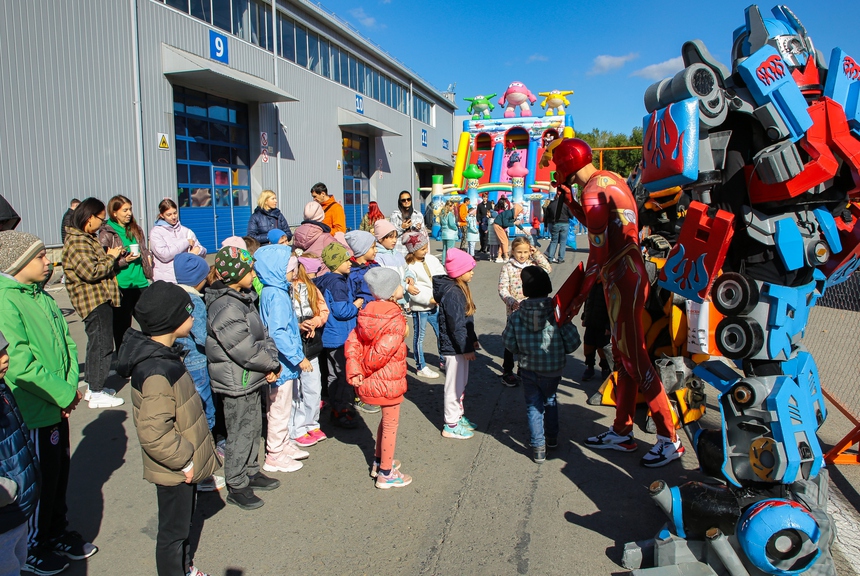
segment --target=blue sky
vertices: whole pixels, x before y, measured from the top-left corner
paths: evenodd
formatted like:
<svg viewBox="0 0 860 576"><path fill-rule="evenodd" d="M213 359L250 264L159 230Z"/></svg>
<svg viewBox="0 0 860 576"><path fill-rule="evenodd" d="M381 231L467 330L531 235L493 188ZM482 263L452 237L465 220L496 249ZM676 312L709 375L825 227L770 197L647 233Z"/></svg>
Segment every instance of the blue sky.
<svg viewBox="0 0 860 576"><path fill-rule="evenodd" d="M719 2L651 0L524 2L519 9L514 2L486 2L443 0L326 0L322 7L342 18L440 90L456 82L458 114L465 114L466 103L461 99L479 94L503 93L511 81L520 80L534 93L555 89L576 91L569 99L577 130L588 131L595 128L628 133L634 125L640 125L644 110L641 97L649 85L680 70L680 49L685 40L702 39L714 56L728 66L733 30L744 23L744 11L751 1L723 0ZM860 0L802 0L787 4L804 24L818 49L829 59L831 48L838 46L860 61ZM758 3L763 13L769 16L772 3Z"/></svg>

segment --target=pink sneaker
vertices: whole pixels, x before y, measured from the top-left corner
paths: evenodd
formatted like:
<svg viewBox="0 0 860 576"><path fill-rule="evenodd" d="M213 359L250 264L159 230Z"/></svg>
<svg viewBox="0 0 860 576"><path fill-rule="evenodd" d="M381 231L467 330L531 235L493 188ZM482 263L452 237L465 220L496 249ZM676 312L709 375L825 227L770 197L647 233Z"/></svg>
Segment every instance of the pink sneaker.
<svg viewBox="0 0 860 576"><path fill-rule="evenodd" d="M308 434L314 438L318 442L320 442L327 439L327 435L319 428L307 432Z"/></svg>
<svg viewBox="0 0 860 576"><path fill-rule="evenodd" d="M267 455L265 462L262 468L266 471L271 472L293 472L302 468L303 464L281 453L277 459Z"/></svg>
<svg viewBox="0 0 860 576"><path fill-rule="evenodd" d="M287 442L282 451L280 455L290 458L294 460L303 460L309 458L309 452L303 450L297 445L292 442Z"/></svg>
<svg viewBox="0 0 860 576"><path fill-rule="evenodd" d="M307 433L293 440L299 446L303 448L307 448L315 445L319 441L309 433Z"/></svg>

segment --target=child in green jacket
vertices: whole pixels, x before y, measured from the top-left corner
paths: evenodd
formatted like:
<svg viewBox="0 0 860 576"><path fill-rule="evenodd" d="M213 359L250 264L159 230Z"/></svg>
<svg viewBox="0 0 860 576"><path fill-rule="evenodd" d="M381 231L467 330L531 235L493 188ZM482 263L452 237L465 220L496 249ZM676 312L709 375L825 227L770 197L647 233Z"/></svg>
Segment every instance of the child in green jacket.
<svg viewBox="0 0 860 576"><path fill-rule="evenodd" d="M78 389L79 373L77 351L62 313L53 298L40 289L48 275L49 263L43 242L35 235L14 231L2 231L0 235L0 329L9 343L10 364L6 380L17 402L39 456L42 475L42 489L37 510L30 522L26 570L36 573L56 573L68 566L68 559L81 560L92 556L99 549L76 532L68 531L65 510L70 461L69 416L82 397Z"/></svg>

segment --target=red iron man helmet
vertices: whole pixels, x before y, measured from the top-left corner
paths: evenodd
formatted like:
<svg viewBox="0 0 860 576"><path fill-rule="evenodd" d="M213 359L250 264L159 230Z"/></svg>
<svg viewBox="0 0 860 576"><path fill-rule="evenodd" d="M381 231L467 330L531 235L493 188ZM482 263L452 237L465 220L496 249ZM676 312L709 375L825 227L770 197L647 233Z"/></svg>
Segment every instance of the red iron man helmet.
<svg viewBox="0 0 860 576"><path fill-rule="evenodd" d="M556 177L556 182L566 184L569 177L577 172L585 166L592 163L593 155L590 146L583 140L576 138L568 138L556 141L557 143L552 149L552 160L555 165Z"/></svg>

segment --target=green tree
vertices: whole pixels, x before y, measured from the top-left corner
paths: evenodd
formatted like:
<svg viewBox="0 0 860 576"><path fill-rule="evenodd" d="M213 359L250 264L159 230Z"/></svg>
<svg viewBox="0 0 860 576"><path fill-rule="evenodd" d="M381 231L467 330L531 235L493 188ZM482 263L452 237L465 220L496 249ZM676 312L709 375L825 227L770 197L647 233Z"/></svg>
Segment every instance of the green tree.
<svg viewBox="0 0 860 576"><path fill-rule="evenodd" d="M593 148L601 148L635 146L641 148L637 150L603 151L603 168L617 173L626 178L640 162L642 158L641 147L643 143L643 128L638 126L633 128L630 135L601 130L596 128L586 133L580 133L576 135L585 141ZM595 152L594 164L599 167L599 152Z"/></svg>

